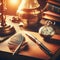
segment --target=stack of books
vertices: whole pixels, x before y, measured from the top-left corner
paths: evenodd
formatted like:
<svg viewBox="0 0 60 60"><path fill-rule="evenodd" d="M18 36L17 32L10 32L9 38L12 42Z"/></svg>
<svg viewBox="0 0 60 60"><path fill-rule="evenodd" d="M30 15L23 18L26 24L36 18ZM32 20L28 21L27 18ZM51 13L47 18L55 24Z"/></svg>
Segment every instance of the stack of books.
<svg viewBox="0 0 60 60"><path fill-rule="evenodd" d="M60 32L60 0L48 0L46 6L44 7L42 13L43 11L42 15L42 19L40 21L41 24L43 25L47 24L44 22L48 21L51 21L52 23L51 27L52 26L58 35L59 33L60 35L59 30Z"/></svg>
<svg viewBox="0 0 60 60"><path fill-rule="evenodd" d="M51 2L47 2L46 6L45 7L46 10L50 10L50 11L60 14L60 4L59 3Z"/></svg>
<svg viewBox="0 0 60 60"><path fill-rule="evenodd" d="M59 21L60 23L60 3L59 5L60 0L55 1L57 0L48 0L45 8L44 7L45 11L43 13L43 18L48 19L55 21Z"/></svg>
<svg viewBox="0 0 60 60"><path fill-rule="evenodd" d="M42 18L46 20L56 21L60 22L60 2L59 4L60 0L48 0L46 6L45 6Z"/></svg>

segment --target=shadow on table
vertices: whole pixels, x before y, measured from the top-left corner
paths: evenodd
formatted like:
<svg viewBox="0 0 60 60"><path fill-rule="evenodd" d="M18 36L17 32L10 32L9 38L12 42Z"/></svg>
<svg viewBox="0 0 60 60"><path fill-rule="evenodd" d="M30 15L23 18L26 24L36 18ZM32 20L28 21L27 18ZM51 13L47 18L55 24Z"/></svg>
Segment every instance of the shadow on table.
<svg viewBox="0 0 60 60"><path fill-rule="evenodd" d="M11 53L0 51L0 60L42 60L44 59L40 59L32 57L27 56L19 55L18 54L12 55L12 53Z"/></svg>
<svg viewBox="0 0 60 60"><path fill-rule="evenodd" d="M43 39L45 40L43 41L45 41L49 43L60 45L60 40L55 39L47 37Z"/></svg>

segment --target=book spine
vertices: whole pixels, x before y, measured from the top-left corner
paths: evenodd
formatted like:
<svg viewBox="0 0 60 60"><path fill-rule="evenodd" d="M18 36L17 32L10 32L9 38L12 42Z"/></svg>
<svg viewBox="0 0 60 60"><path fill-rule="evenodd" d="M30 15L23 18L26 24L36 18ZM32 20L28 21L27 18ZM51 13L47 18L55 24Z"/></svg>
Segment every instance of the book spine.
<svg viewBox="0 0 60 60"><path fill-rule="evenodd" d="M60 22L59 18L60 20L60 17L57 17L53 15L45 14L43 17L43 18L48 20L59 21Z"/></svg>
<svg viewBox="0 0 60 60"><path fill-rule="evenodd" d="M60 7L52 4L50 3L46 4L48 5L47 10L49 10L56 13L60 14Z"/></svg>

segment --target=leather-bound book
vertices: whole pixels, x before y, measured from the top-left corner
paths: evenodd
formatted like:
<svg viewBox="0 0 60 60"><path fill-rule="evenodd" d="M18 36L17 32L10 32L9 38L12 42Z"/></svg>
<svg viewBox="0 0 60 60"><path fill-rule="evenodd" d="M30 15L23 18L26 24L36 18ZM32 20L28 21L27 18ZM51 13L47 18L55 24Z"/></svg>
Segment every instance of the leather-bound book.
<svg viewBox="0 0 60 60"><path fill-rule="evenodd" d="M58 14L60 14L60 4L57 4L59 5L49 2L47 2L47 3L43 10L48 10Z"/></svg>
<svg viewBox="0 0 60 60"><path fill-rule="evenodd" d="M43 14L42 18L48 19L52 21L56 21L60 22L60 15L50 11L45 11Z"/></svg>
<svg viewBox="0 0 60 60"><path fill-rule="evenodd" d="M60 0L48 0L46 1L55 5L60 6Z"/></svg>

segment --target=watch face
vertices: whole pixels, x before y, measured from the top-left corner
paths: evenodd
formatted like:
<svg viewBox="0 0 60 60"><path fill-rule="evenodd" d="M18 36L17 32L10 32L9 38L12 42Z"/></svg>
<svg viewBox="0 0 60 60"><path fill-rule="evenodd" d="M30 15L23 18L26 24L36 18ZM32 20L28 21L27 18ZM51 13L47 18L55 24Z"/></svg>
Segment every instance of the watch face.
<svg viewBox="0 0 60 60"><path fill-rule="evenodd" d="M54 35L55 31L54 30L51 26L42 26L39 30L39 34L46 35L52 35L50 36Z"/></svg>

